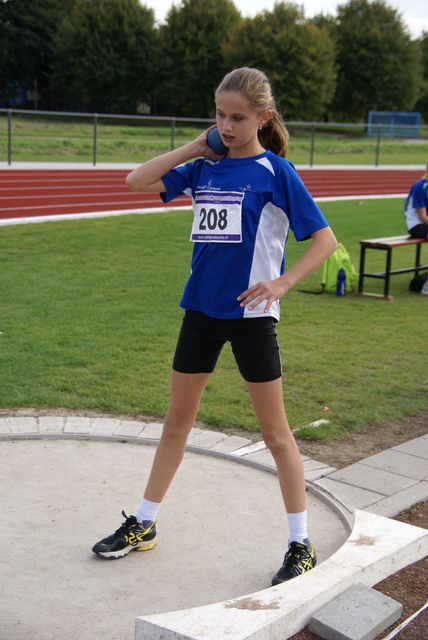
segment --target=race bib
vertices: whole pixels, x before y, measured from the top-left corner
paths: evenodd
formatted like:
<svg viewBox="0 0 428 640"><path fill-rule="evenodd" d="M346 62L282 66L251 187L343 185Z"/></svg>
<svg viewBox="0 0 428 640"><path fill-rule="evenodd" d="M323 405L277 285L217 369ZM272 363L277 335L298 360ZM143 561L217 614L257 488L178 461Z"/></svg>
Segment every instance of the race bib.
<svg viewBox="0 0 428 640"><path fill-rule="evenodd" d="M237 243L242 242L242 202L245 194L240 192L198 191L195 193L194 210L194 218L190 240L194 242L214 242Z"/></svg>

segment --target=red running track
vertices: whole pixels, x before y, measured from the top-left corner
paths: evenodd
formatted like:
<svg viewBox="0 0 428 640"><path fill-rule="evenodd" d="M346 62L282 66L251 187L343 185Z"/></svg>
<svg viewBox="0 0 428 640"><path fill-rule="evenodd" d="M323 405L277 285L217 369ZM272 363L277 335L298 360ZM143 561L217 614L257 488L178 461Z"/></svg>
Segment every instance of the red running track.
<svg viewBox="0 0 428 640"><path fill-rule="evenodd" d="M135 194L125 186L125 177L129 173L129 169L110 169L66 169L50 170L10 169L0 170L0 219L22 218L39 216L73 214L94 212L151 209L165 206L158 194ZM422 176L423 170L391 169L377 169L303 169L298 172L314 198L349 196L370 196L407 194L412 184ZM169 205L177 208L190 205L191 201L189 197L183 196Z"/></svg>

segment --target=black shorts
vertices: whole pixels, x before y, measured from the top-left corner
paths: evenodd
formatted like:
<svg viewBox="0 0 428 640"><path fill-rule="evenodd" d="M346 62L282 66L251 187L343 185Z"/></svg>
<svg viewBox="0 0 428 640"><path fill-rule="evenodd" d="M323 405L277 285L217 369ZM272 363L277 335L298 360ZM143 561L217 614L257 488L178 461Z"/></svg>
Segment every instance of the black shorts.
<svg viewBox="0 0 428 640"><path fill-rule="evenodd" d="M424 238L424 239L428 237L428 224L420 223L415 226L409 230L409 234L413 237L418 238Z"/></svg>
<svg viewBox="0 0 428 640"><path fill-rule="evenodd" d="M282 373L281 359L275 326L275 320L271 317L248 318L232 320L216 319L199 312L186 311L184 316L173 362L173 370L183 373L212 373L224 344L230 340L233 353L239 369L244 379L249 382L267 382L281 377Z"/></svg>

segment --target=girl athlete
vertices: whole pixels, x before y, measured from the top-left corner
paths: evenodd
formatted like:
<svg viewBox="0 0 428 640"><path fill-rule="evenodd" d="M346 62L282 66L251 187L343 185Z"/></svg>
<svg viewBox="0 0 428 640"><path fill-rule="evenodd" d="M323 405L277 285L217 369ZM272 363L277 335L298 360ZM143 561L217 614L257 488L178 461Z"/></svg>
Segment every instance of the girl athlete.
<svg viewBox="0 0 428 640"><path fill-rule="evenodd" d="M268 78L258 69L239 68L226 75L216 92L216 121L222 140L229 150L226 156L218 156L207 146L207 136L212 127L184 146L144 163L127 177L127 186L137 192L160 192L165 203L185 193L192 196L194 215L191 237L194 243L191 271L180 305L186 310L173 362L170 403L144 496L135 516L129 516L116 532L94 545L93 552L105 558L121 558L133 550L148 550L156 545L156 514L184 455L187 438L195 421L201 397L225 342L230 341L237 364L247 386L263 438L275 461L289 525L289 545L282 565L271 581L278 584L313 568L316 562L315 550L308 537L303 463L288 424L283 404L282 371L275 324L279 319L281 298L294 286L320 266L336 250L337 242L327 222L290 163L286 159L288 133L276 109ZM290 227L298 241L311 238L310 245L299 261L284 272L284 249Z"/></svg>
<svg viewBox="0 0 428 640"><path fill-rule="evenodd" d="M413 184L407 197L405 203L405 218L407 230L412 237L423 238L428 238L428 170L424 176Z"/></svg>

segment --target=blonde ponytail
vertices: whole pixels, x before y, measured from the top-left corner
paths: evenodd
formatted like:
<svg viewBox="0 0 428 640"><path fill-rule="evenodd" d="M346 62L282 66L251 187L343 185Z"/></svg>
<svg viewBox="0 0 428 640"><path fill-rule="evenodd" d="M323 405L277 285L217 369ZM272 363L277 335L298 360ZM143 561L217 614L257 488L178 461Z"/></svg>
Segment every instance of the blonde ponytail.
<svg viewBox="0 0 428 640"><path fill-rule="evenodd" d="M272 109L272 115L269 121L262 128L258 133L258 137L260 142L263 147L270 150L279 156L286 158L288 147L289 133L285 126L281 117L276 109Z"/></svg>

